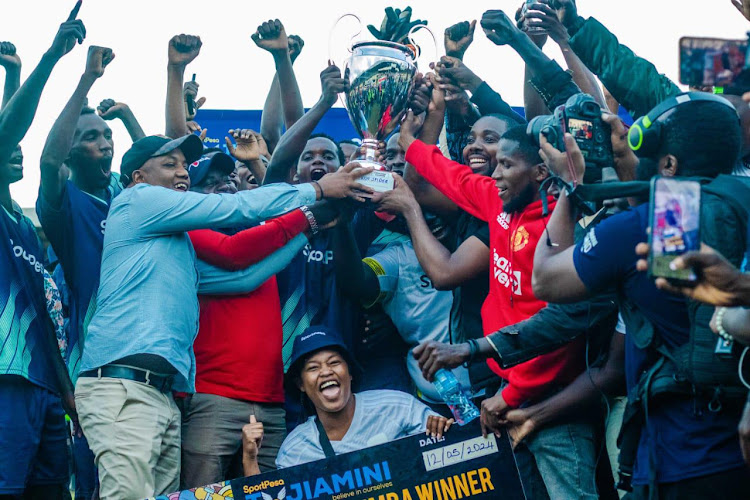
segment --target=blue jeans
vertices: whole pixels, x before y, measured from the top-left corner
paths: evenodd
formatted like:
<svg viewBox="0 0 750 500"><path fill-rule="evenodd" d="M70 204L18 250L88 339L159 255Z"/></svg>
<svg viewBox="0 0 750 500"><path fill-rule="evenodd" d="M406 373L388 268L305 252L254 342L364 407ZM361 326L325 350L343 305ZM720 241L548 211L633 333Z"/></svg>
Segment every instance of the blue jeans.
<svg viewBox="0 0 750 500"><path fill-rule="evenodd" d="M594 426L588 423L578 422L569 422L545 427L531 434L519 447L524 446L532 453L550 500L598 499L595 478L596 455Z"/></svg>

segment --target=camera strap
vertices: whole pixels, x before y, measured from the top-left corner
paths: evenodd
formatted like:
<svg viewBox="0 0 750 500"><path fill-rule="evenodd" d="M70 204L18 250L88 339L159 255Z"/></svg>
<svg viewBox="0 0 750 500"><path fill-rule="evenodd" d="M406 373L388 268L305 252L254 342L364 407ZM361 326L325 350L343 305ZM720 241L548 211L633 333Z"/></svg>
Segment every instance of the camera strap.
<svg viewBox="0 0 750 500"><path fill-rule="evenodd" d="M327 459L336 456L336 454L328 437L324 427L317 415L314 419L319 433L319 442L324 453Z"/></svg>

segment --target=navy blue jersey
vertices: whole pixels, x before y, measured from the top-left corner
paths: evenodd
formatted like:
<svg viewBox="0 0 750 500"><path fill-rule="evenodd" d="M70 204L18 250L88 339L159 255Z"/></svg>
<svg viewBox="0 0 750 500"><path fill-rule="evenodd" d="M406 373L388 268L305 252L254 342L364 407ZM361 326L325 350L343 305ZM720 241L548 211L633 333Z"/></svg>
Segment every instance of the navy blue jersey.
<svg viewBox="0 0 750 500"><path fill-rule="evenodd" d="M33 225L22 213L19 208L15 207L14 212L10 214L5 208L0 208L0 279L0 375L18 375L57 394L57 385L50 354L55 354L49 348L51 338L45 336L54 336L47 314L44 286L44 253Z"/></svg>
<svg viewBox="0 0 750 500"><path fill-rule="evenodd" d="M288 368L293 343L295 338L310 325L325 325L336 329L340 332L350 349L354 350L354 335L357 328L360 306L358 301L353 301L343 295L337 288L334 265L333 234L329 231L323 231L314 237L292 261L286 269L277 275L283 326L283 348L282 353L285 369ZM383 229L383 223L373 215L372 211L361 210L354 216L353 228L361 254L364 255L369 245Z"/></svg>
<svg viewBox="0 0 750 500"><path fill-rule="evenodd" d="M111 189L107 200L103 200L81 191L72 181L67 181L63 192L61 204L57 209L49 204L40 189L36 209L41 224L60 262L70 291L70 324L66 357L69 372L74 383L77 377L86 329L95 309L96 295L99 284L105 226L112 195Z"/></svg>
<svg viewBox="0 0 750 500"><path fill-rule="evenodd" d="M737 434L738 413L729 411L715 413L708 410L706 401L676 396L651 405L648 422L643 430L637 456L634 477L634 484L647 484L649 479L649 452L656 459L657 482L672 482L715 473L743 465ZM655 333L670 349L685 344L689 339L690 324L685 299L659 291L646 273L636 271L636 244L647 240L648 204L643 204L634 209L616 215L602 222L590 231L575 249L574 262L578 275L592 294L616 284L654 326ZM641 375L651 364L647 351L636 346L632 337L626 334L625 370L628 392L635 388Z"/></svg>

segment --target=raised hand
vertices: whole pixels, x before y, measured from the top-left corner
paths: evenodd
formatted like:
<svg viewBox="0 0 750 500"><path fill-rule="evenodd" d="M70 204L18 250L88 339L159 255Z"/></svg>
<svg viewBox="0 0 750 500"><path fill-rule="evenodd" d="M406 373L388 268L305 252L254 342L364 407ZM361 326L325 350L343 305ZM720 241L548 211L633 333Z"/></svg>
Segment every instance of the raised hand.
<svg viewBox="0 0 750 500"><path fill-rule="evenodd" d="M129 106L124 103L117 102L113 99L103 99L97 108L98 115L105 120L122 119L125 113L129 110Z"/></svg>
<svg viewBox="0 0 750 500"><path fill-rule="evenodd" d="M732 3L739 12L750 22L750 0L731 0Z"/></svg>
<svg viewBox="0 0 750 500"><path fill-rule="evenodd" d="M251 37L255 44L259 47L272 53L277 52L281 52L286 53L289 49L289 42L283 25L278 19L267 21L258 26L257 30Z"/></svg>
<svg viewBox="0 0 750 500"><path fill-rule="evenodd" d="M470 22L466 21L460 22L446 29L444 35L444 45L447 56L454 57L458 59L462 59L466 51L473 41L474 33L476 25L476 19Z"/></svg>
<svg viewBox="0 0 750 500"><path fill-rule="evenodd" d="M340 69L329 61L329 66L322 71L320 75L322 90L323 90L321 99L327 104L331 106L336 102L339 93L346 91L347 87L347 81L342 77Z"/></svg>
<svg viewBox="0 0 750 500"><path fill-rule="evenodd" d="M415 114L412 110L408 110L403 119L400 126L399 145L404 151L407 151L416 138L423 124L423 120L420 116Z"/></svg>
<svg viewBox="0 0 750 500"><path fill-rule="evenodd" d="M481 25L488 39L497 45L504 45L512 43L516 39L523 34L502 10L488 10L482 15Z"/></svg>
<svg viewBox="0 0 750 500"><path fill-rule="evenodd" d="M452 82L463 90L467 90L473 93L481 85L482 80L459 59L454 57L447 56L443 56L436 66L436 70L441 79L449 78ZM445 81L444 85L450 83Z"/></svg>
<svg viewBox="0 0 750 500"><path fill-rule="evenodd" d="M257 422L255 415L250 415L249 419L249 423L244 425L242 431L243 459L256 460L261 446L264 434L263 424L261 422Z"/></svg>
<svg viewBox="0 0 750 500"><path fill-rule="evenodd" d="M10 42L0 42L0 66L4 67L6 70L11 69L19 69L21 66L21 61L16 51L16 47Z"/></svg>
<svg viewBox="0 0 750 500"><path fill-rule="evenodd" d="M536 27L541 27L557 44L566 44L570 37L566 28L563 24L560 18L561 13L552 8L553 0L542 0L531 5L525 17L526 20L535 20L531 23Z"/></svg>
<svg viewBox="0 0 750 500"><path fill-rule="evenodd" d="M551 2L543 1L555 10L556 10L558 19L566 28L570 28L574 23L578 17L578 14L575 0L554 0ZM747 0L742 0L747 4Z"/></svg>
<svg viewBox="0 0 750 500"><path fill-rule="evenodd" d="M408 106L413 110L415 114L420 114L426 111L430 102L431 89L427 80L423 77L421 73L417 73L414 79L414 83L412 91L409 97Z"/></svg>
<svg viewBox="0 0 750 500"><path fill-rule="evenodd" d="M61 24L50 48L47 53L52 56L59 59L71 51L75 47L76 43L82 44L86 34L86 29L81 20L76 19L83 0L78 1L69 15L66 21Z"/></svg>
<svg viewBox="0 0 750 500"><path fill-rule="evenodd" d="M196 122L191 120L186 122L187 129L190 134L199 133L199 137L203 142L207 135L207 128L203 128Z"/></svg>
<svg viewBox="0 0 750 500"><path fill-rule="evenodd" d="M97 46L90 46L88 52L85 73L86 74L95 78L100 78L104 73L105 69L115 57L115 55L111 49Z"/></svg>
<svg viewBox="0 0 750 500"><path fill-rule="evenodd" d="M258 140L259 134L249 129L233 129L228 132L234 139L236 146L232 143L229 137L225 137L225 142L229 152L235 159L247 164L247 163L259 160L261 156L261 149Z"/></svg>
<svg viewBox="0 0 750 500"><path fill-rule="evenodd" d="M199 55L202 44L200 37L191 35L182 34L173 36L170 40L168 48L168 64L174 66L185 67Z"/></svg>
<svg viewBox="0 0 750 500"><path fill-rule="evenodd" d="M291 61L294 62L301 52L305 44L303 39L297 35L288 35L288 48Z"/></svg>
<svg viewBox="0 0 750 500"><path fill-rule="evenodd" d="M446 108L445 94L444 90L440 88L437 75L434 73L428 73L426 76L427 83L431 89L430 100L428 107L428 113L441 112Z"/></svg>
<svg viewBox="0 0 750 500"><path fill-rule="evenodd" d="M190 120L194 118L197 111L199 109L204 105L206 101L206 97L197 98L199 86L197 82L193 81L189 81L184 83L183 89L183 93L185 101L188 101L188 99L192 99L194 106L193 110L192 115L187 116L187 119Z"/></svg>

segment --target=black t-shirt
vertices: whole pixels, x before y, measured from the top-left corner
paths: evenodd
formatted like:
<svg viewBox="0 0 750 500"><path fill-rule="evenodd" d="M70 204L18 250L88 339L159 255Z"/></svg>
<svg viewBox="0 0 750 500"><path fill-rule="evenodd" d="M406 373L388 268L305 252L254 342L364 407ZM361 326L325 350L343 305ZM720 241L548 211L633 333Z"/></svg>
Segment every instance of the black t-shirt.
<svg viewBox="0 0 750 500"><path fill-rule="evenodd" d="M452 343L459 343L471 338L483 338L483 331L481 313L481 308L489 292L489 271L484 271L472 278L453 291L453 303L451 311L451 320L450 325ZM456 237L455 249L471 237L475 236L484 244L489 247L489 227L487 223L463 211L456 221L455 231Z"/></svg>

